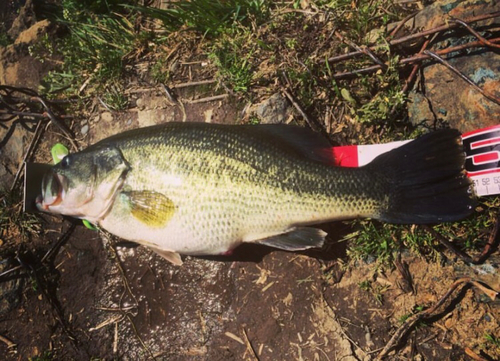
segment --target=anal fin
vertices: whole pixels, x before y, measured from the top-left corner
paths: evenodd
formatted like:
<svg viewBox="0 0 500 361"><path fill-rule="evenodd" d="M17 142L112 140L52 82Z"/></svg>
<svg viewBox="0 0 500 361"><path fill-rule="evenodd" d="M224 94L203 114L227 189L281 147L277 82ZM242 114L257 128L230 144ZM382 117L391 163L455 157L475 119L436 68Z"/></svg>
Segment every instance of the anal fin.
<svg viewBox="0 0 500 361"><path fill-rule="evenodd" d="M311 248L318 248L322 247L327 233L320 229L307 227L296 227L284 233L273 236L263 239L255 241L255 243L261 244L280 249L291 251L303 250Z"/></svg>
<svg viewBox="0 0 500 361"><path fill-rule="evenodd" d="M161 249L150 247L153 251L171 263L177 266L182 266L183 262L179 253L172 251L161 250Z"/></svg>

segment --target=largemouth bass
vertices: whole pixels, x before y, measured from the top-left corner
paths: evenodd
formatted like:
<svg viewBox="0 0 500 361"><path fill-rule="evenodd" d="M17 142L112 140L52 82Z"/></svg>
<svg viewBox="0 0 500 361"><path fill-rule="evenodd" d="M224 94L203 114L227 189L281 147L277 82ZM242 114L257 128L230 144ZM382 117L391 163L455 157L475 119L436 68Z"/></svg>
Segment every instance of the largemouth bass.
<svg viewBox="0 0 500 361"><path fill-rule="evenodd" d="M43 211L87 219L118 237L148 246L176 265L182 263L180 255L214 255L227 253L243 242L259 243L287 250L299 250L322 246L326 233L309 225L328 221L367 217L400 224L449 222L461 219L472 213L474 205L470 182L463 173L464 155L458 130L444 130L430 133L378 157L362 168L345 168L333 166L331 147L322 137L304 128L282 125L223 125L199 123L168 123L155 126L128 131L103 140L80 152L68 155L44 176L41 193L36 204Z"/></svg>

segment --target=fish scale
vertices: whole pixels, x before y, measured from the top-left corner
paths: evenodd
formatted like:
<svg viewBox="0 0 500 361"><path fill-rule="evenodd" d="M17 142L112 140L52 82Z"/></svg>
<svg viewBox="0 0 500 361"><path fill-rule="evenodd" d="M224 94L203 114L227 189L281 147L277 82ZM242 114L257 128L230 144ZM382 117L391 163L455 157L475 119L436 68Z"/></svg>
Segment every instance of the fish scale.
<svg viewBox="0 0 500 361"><path fill-rule="evenodd" d="M369 217L397 223L418 223L455 220L471 213L473 201L468 191L470 185L462 174L463 156L456 131L445 131L438 135L429 135L384 155L363 168L341 168L332 166L330 146L325 140L312 132L301 128L281 125L257 126L233 126L198 123L170 123L129 131L107 138L72 156L69 167L56 165L46 181L53 186L54 173L73 186L94 179L94 185L86 185L97 193L107 194L106 190L115 189L106 183L120 182L119 190L114 193L110 208L103 210L87 199L85 205L89 213L101 215L92 220L113 234L151 247L176 264L181 262L178 253L196 255L226 253L242 242L257 242L289 250L304 249L321 245L325 235L321 230L305 226L332 220ZM104 166L111 161L124 169L118 177ZM78 198L69 187L61 204ZM434 152L447 159L447 164L435 159ZM48 205L47 210L58 213L57 205ZM420 198L414 194L417 187L423 187ZM96 164L104 164L102 172Z"/></svg>

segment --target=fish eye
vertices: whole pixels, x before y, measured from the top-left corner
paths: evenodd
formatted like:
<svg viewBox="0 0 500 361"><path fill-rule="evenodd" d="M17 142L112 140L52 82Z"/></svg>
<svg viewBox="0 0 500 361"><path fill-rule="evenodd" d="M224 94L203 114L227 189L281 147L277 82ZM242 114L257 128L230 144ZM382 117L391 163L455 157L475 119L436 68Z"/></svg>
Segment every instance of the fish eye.
<svg viewBox="0 0 500 361"><path fill-rule="evenodd" d="M67 155L62 159L60 163L61 163L62 168L66 168L70 166L72 162L72 158L71 155Z"/></svg>

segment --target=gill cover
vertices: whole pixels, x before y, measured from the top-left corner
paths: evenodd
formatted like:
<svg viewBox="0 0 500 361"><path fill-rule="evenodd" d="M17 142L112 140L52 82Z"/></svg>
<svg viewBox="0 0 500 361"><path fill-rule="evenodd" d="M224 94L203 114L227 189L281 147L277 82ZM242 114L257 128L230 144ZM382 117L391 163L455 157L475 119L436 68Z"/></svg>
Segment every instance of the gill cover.
<svg viewBox="0 0 500 361"><path fill-rule="evenodd" d="M95 153L93 161L94 167L94 199L106 202L112 201L116 195L116 192L120 189L124 182L126 173L129 171L130 167L122 155L121 151L115 147L106 147Z"/></svg>

